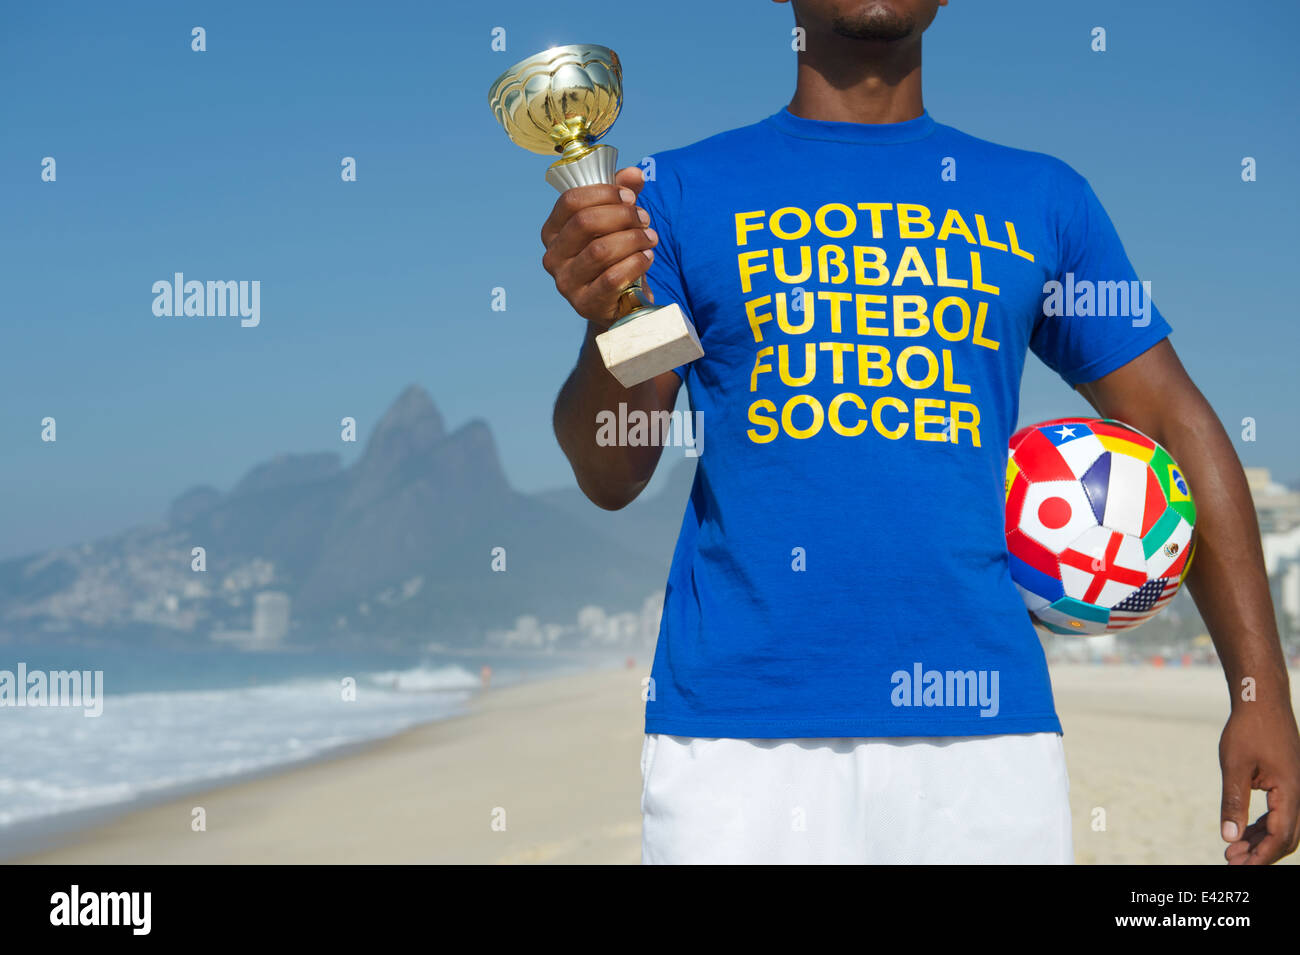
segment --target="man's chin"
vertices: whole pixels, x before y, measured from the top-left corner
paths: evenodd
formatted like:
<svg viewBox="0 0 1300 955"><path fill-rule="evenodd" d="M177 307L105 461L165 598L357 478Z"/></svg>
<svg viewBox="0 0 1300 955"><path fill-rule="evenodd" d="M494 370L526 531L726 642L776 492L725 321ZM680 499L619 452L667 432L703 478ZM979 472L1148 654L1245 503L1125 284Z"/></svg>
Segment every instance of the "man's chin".
<svg viewBox="0 0 1300 955"><path fill-rule="evenodd" d="M912 30L908 26L898 30L872 24L867 26L861 24L847 25L836 24L834 30L836 35L848 38L874 42L895 42L906 38L911 35Z"/></svg>
<svg viewBox="0 0 1300 955"><path fill-rule="evenodd" d="M913 33L916 24L910 17L882 4L873 6L855 15L845 15L837 17L831 24L836 35L854 39L878 42L891 42L905 39Z"/></svg>

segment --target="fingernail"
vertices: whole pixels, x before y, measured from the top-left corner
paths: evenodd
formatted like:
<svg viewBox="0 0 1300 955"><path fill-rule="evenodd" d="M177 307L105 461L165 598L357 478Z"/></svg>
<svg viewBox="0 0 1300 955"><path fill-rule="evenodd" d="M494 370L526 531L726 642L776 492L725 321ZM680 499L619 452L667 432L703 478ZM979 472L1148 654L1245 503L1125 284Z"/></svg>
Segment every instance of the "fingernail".
<svg viewBox="0 0 1300 955"><path fill-rule="evenodd" d="M648 250L643 250L643 253L647 259L653 262L654 258L654 254L652 250L646 249Z"/></svg>
<svg viewBox="0 0 1300 955"><path fill-rule="evenodd" d="M619 195L624 203L634 203L637 195L631 190L625 187L620 187Z"/></svg>
<svg viewBox="0 0 1300 955"><path fill-rule="evenodd" d="M637 213L639 220L644 224L648 225L651 220L647 211L641 208L637 208Z"/></svg>
<svg viewBox="0 0 1300 955"><path fill-rule="evenodd" d="M1222 824L1222 838L1228 842L1235 842L1238 838L1238 827L1236 823L1232 821L1224 821Z"/></svg>
<svg viewBox="0 0 1300 955"><path fill-rule="evenodd" d="M653 228L648 228L644 230L644 231L648 239L653 243L657 243L658 239L657 233Z"/></svg>

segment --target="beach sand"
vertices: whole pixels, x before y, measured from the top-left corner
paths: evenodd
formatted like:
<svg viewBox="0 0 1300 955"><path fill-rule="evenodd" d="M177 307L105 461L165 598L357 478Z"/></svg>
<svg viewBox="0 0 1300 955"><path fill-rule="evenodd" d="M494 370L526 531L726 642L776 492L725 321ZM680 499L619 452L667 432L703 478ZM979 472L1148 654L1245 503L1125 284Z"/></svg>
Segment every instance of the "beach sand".
<svg viewBox="0 0 1300 955"><path fill-rule="evenodd" d="M64 840L63 846L12 861L52 863L632 863L639 862L641 713L639 668L588 673L489 691L476 700L469 715L412 730L356 752L126 813ZM1227 711L1227 690L1217 668L1056 665L1052 668L1070 772L1077 863L1221 863L1217 742ZM207 830L191 832L192 809L206 810ZM1256 794L1251 818L1262 811L1263 795Z"/></svg>

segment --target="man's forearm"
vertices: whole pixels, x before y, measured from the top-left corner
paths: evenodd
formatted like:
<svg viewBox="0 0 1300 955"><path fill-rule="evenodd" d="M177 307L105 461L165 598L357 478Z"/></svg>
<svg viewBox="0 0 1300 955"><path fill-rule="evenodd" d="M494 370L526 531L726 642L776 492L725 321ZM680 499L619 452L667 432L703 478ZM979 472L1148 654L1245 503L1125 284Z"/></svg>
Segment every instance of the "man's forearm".
<svg viewBox="0 0 1300 955"><path fill-rule="evenodd" d="M556 436L571 465L580 488L589 499L602 508L618 509L631 502L650 480L662 451L658 442L637 447L599 444L597 438L599 427L598 416L602 411L618 415L620 402L630 412L638 410L648 413L672 410L679 382L673 372L625 389L605 368L594 340L600 329L590 324L576 365L561 389L555 405L553 421Z"/></svg>
<svg viewBox="0 0 1300 955"><path fill-rule="evenodd" d="M1271 692L1289 700L1288 677L1278 636L1255 510L1243 471L1229 437L1211 408L1198 393L1198 402L1165 425L1165 433L1157 438L1183 467L1197 504L1197 544L1186 583L1208 628L1222 662L1235 708L1242 700L1243 680L1249 678L1256 684L1258 697Z"/></svg>

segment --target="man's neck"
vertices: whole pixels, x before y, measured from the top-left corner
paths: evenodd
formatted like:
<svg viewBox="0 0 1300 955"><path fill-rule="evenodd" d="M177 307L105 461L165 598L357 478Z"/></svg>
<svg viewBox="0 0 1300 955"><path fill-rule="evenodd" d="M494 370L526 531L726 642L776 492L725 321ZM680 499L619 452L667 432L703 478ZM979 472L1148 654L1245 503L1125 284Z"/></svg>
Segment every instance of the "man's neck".
<svg viewBox="0 0 1300 955"><path fill-rule="evenodd" d="M920 117L924 110L921 75L921 44L919 38L902 49L873 51L865 41L831 36L817 39L820 54L815 61L805 52L799 54L796 91L787 109L796 116L814 120L879 124L904 122Z"/></svg>

